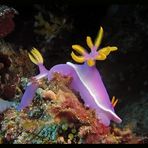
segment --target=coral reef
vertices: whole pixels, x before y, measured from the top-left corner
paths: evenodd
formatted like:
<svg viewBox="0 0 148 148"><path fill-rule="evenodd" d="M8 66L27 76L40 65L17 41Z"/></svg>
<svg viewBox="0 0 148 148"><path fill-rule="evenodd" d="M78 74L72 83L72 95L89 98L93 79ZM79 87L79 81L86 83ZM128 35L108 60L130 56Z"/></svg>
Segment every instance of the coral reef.
<svg viewBox="0 0 148 148"><path fill-rule="evenodd" d="M13 50L11 45L6 43L3 41L1 41L0 44L0 82L0 97L3 99L10 100L14 98L15 96L15 94L20 93L19 84L19 82L23 76L28 77L29 77L35 73L35 70L33 65L30 61L28 57L27 51L25 50L20 49L19 53Z"/></svg>
<svg viewBox="0 0 148 148"><path fill-rule="evenodd" d="M64 16L63 17L59 16L58 16L54 13L49 11L45 11L45 8L43 8L39 5L36 5L36 9L39 11L37 15L35 15L35 19L34 28L35 26L34 32L40 36L44 37L44 39L46 42L50 42L53 38L56 38L59 34L65 30L69 30L72 29L72 23L68 22L68 18Z"/></svg>
<svg viewBox="0 0 148 148"><path fill-rule="evenodd" d="M4 100L2 99L0 99L0 113L6 110L11 107L12 103Z"/></svg>
<svg viewBox="0 0 148 148"><path fill-rule="evenodd" d="M4 38L5 37L9 34L14 30L15 24L13 20L13 17L17 14L19 13L13 8L11 8L9 7L4 5L0 5L0 38Z"/></svg>
<svg viewBox="0 0 148 148"><path fill-rule="evenodd" d="M140 138L136 137L129 129L122 130L116 127L107 127L100 123L96 116L95 111L85 107L82 100L77 92L75 92L68 87L71 82L72 77L63 77L59 74L55 72L54 78L50 82L46 79L42 79L33 101L30 107L26 108L19 113L13 106L1 115L2 120L0 119L1 125L0 138L0 142L3 143L26 144L51 144L55 143L64 144L69 144L73 143L75 144L90 143L88 144L103 143L109 144L118 143L140 143Z"/></svg>
<svg viewBox="0 0 148 148"><path fill-rule="evenodd" d="M21 49L23 48L18 49L18 51L13 47L14 46L10 44L5 42L6 41L0 41L0 49L1 59L5 59L2 61L0 61L1 64L3 64L7 66L2 69L8 69L7 70L7 72L9 68L9 72L13 72L15 75L19 75L21 77L29 77L35 73L35 69L34 66L30 60L28 56L28 51L24 49ZM6 65L5 63L10 63ZM3 72L4 74L6 70Z"/></svg>

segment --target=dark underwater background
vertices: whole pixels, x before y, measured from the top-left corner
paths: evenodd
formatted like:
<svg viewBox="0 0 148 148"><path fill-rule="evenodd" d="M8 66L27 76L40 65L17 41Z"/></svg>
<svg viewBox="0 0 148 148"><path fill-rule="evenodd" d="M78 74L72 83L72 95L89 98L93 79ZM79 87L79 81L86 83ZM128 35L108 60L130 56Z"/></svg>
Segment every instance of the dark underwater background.
<svg viewBox="0 0 148 148"><path fill-rule="evenodd" d="M1 38L1 42L10 44L16 52L21 48L30 51L33 46L41 50L44 58L45 65L48 69L57 64L65 63L68 61L73 62L70 55L72 50L71 45L75 44L86 45L85 40L86 36L90 35L94 40L96 36L100 26L102 26L104 30L104 36L101 47L110 46L118 46L118 51L112 54L104 61L97 61L97 68L98 68L110 97L115 96L119 99L119 101L115 109L117 113L122 119L123 121L120 127L129 126L131 127L133 131L141 136L148 136L148 62L148 5L140 4L107 4L93 3L90 1L86 2L75 2L60 0L54 0L46 2L36 3L32 1L28 2L22 2L18 3L2 0L4 1L0 1L0 5L7 5L8 7L12 7L19 12L13 18L15 25L14 30L5 37ZM49 30L43 26L39 26L39 22L38 19L40 14L49 25ZM36 74L38 70L37 67L35 67Z"/></svg>

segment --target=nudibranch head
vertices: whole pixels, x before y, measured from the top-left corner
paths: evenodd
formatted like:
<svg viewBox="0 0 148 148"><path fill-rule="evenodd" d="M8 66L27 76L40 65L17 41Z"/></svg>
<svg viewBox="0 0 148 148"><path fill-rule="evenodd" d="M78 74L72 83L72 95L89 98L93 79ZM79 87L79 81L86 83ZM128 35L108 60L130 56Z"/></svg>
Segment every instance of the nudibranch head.
<svg viewBox="0 0 148 148"><path fill-rule="evenodd" d="M28 55L30 59L34 64L38 65L40 73L40 77L42 75L46 75L48 71L44 66L43 63L43 61L44 63L43 58L40 52L35 48L34 47L31 51L31 53L28 53Z"/></svg>
<svg viewBox="0 0 148 148"><path fill-rule="evenodd" d="M37 81L42 78L45 77L47 77L48 73L48 70L44 67L43 62L43 58L40 52L35 48L33 48L29 54L28 52L28 55L31 61L39 67L39 69L40 73L36 76L33 78ZM25 92L21 100L21 102L19 106L18 105L18 110L21 110L30 105L32 101L36 91L38 87L39 86L35 83L31 82L30 81L27 85Z"/></svg>
<svg viewBox="0 0 148 148"><path fill-rule="evenodd" d="M98 34L94 43L92 41L91 37L89 36L86 37L86 41L89 48L90 48L91 52L89 54L82 46L78 45L72 45L72 48L80 54L82 56L78 56L73 52L72 51L71 55L74 61L79 62L77 63L81 63L86 62L89 67L90 65L90 67L95 65L95 61L98 60L105 60L108 55L109 55L111 51L116 51L117 49L117 47L109 47L111 46L105 47L103 48L98 51L97 51L100 46L102 40L103 34L103 29L104 28L100 27L100 30Z"/></svg>

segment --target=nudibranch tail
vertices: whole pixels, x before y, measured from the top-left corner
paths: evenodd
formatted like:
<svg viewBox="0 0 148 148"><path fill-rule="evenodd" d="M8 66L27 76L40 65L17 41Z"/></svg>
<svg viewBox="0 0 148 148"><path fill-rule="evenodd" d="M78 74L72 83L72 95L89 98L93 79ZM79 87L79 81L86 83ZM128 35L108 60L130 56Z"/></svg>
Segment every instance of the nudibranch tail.
<svg viewBox="0 0 148 148"><path fill-rule="evenodd" d="M77 56L73 51L71 54L73 60L79 63L83 63L86 62L89 67L90 67L94 66L96 62L94 61L99 60L105 60L110 53L110 52L118 50L117 49L117 47L109 47L111 46L105 47L103 48L98 51L97 51L100 46L103 36L103 29L101 26L98 34L94 43L92 41L91 37L89 36L86 37L86 42L88 46L91 50L91 51L89 54L82 46L78 45L74 45L71 47L81 55L79 56Z"/></svg>

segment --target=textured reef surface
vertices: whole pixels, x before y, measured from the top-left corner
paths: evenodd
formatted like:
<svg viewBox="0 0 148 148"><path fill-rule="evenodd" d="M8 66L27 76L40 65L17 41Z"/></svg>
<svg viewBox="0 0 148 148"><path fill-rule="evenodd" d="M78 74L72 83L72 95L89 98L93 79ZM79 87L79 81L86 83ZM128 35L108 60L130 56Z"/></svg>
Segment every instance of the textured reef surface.
<svg viewBox="0 0 148 148"><path fill-rule="evenodd" d="M95 111L85 107L82 100L77 92L75 92L68 87L71 82L72 77L63 77L56 72L53 78L49 83L46 79L40 80L39 88L37 89L36 94L30 107L26 108L20 112L15 109L15 105L1 114L0 119L1 128L0 135L0 143L27 144L50 144L55 143L64 144L68 144L75 143L73 144L92 143L90 144L99 143L111 144L126 143L139 143L143 140L139 138L128 128L120 129L115 126L108 127L99 122L95 114ZM25 81L21 81L22 85L24 85Z"/></svg>

